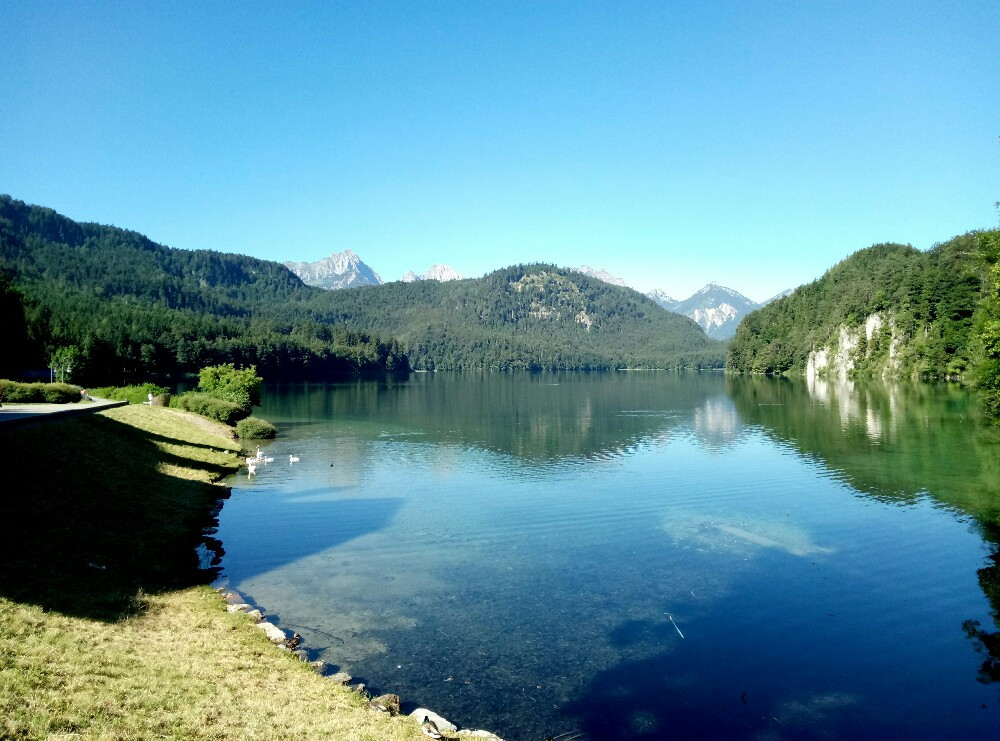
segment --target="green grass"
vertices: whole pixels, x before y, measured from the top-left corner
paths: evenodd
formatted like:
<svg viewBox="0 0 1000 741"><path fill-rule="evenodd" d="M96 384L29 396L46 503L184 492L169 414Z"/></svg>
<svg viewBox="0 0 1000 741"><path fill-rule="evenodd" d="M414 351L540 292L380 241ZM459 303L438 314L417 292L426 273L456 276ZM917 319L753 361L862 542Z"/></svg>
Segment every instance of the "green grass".
<svg viewBox="0 0 1000 741"><path fill-rule="evenodd" d="M7 458L0 540L0 738L197 739L296 738L340 741L423 738L416 723L407 718L389 718L366 709L362 697L319 676L294 657L273 647L243 614L227 614L220 596L205 584L213 575L199 570L193 549L224 490L213 483L240 465L238 445L211 423L173 409L131 405L79 418L9 430L0 425L0 444Z"/></svg>

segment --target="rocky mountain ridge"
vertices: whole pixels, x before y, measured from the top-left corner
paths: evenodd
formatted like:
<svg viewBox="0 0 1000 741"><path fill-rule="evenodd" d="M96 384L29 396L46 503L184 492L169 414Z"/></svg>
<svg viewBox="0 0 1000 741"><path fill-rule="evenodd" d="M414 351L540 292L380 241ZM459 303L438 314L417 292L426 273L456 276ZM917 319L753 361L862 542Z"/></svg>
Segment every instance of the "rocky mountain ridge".
<svg viewBox="0 0 1000 741"><path fill-rule="evenodd" d="M711 338L725 340L731 339L744 315L792 292L786 291L763 303L759 304L730 288L711 282L685 300L676 300L657 288L646 295L665 310L692 318ZM312 263L290 262L283 263L306 284L332 290L363 285L379 285L383 283L382 278L349 249ZM463 279L462 275L448 265L436 264L420 276L410 270L399 279L404 283L422 280L436 280L442 282ZM585 275L619 287L627 287L625 281L613 275L603 268L595 269L586 264L574 269Z"/></svg>
<svg viewBox="0 0 1000 741"><path fill-rule="evenodd" d="M366 264L350 249L334 254L313 263L301 262L283 262L285 266L301 279L305 284L331 290L355 287L363 285L378 285L383 282L380 276Z"/></svg>

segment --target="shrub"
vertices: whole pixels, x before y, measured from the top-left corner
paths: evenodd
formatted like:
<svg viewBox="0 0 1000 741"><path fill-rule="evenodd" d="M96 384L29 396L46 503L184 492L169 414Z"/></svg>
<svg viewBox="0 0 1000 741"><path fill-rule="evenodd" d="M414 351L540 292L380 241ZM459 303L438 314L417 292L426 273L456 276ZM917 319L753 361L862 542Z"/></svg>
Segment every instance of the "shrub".
<svg viewBox="0 0 1000 741"><path fill-rule="evenodd" d="M237 422L236 427L237 436L242 439L270 439L276 437L276 429L274 425L268 421L257 417L250 416Z"/></svg>
<svg viewBox="0 0 1000 741"><path fill-rule="evenodd" d="M156 396L167 393L169 389L150 383L139 385L116 387L102 387L89 390L90 396L115 400L125 400L132 404L146 403L150 394Z"/></svg>
<svg viewBox="0 0 1000 741"><path fill-rule="evenodd" d="M1 380L0 385L2 392L2 401L10 403L55 403L59 404L72 403L79 401L81 397L79 388L65 383L27 383L5 380Z"/></svg>
<svg viewBox="0 0 1000 741"><path fill-rule="evenodd" d="M80 388L66 383L52 383L48 384L39 384L41 387L41 394L45 403L64 404L78 402L81 398Z"/></svg>
<svg viewBox="0 0 1000 741"><path fill-rule="evenodd" d="M214 397L204 393L190 392L172 398L171 405L206 417L230 426L234 425L238 421L248 416L249 411L242 408L237 404Z"/></svg>
<svg viewBox="0 0 1000 741"><path fill-rule="evenodd" d="M201 370L199 376L199 390L204 393L237 404L249 414L251 407L260 404L260 387L263 380L256 372L256 367L252 365L247 368L238 370L231 363L206 367Z"/></svg>
<svg viewBox="0 0 1000 741"><path fill-rule="evenodd" d="M4 380L0 382L0 388L2 388L2 401L10 403L28 403L41 401L37 387L40 384L33 384Z"/></svg>

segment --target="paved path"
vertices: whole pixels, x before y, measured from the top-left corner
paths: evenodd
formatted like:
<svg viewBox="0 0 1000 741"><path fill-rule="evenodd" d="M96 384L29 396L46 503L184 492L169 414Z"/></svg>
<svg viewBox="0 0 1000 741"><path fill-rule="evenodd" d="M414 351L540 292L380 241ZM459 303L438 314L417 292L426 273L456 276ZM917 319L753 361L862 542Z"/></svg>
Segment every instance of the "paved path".
<svg viewBox="0 0 1000 741"><path fill-rule="evenodd" d="M106 409L127 405L128 401L115 401L95 398L92 402L80 402L68 404L41 404L3 403L0 409L0 424L4 427L29 424L54 419L63 419L74 416L92 413Z"/></svg>

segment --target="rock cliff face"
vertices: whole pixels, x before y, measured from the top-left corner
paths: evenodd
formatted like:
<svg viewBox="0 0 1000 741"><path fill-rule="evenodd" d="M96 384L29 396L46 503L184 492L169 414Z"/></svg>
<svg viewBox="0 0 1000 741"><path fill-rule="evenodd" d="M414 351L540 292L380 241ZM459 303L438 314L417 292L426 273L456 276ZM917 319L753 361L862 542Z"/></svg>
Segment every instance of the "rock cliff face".
<svg viewBox="0 0 1000 741"><path fill-rule="evenodd" d="M809 380L821 377L847 379L854 370L863 364L875 375L885 378L897 378L899 373L899 353L902 341L897 331L896 324L891 313L878 312L868 316L863 324L853 328L841 325L834 341L811 351L808 356L806 366L806 375Z"/></svg>
<svg viewBox="0 0 1000 741"><path fill-rule="evenodd" d="M350 250L346 250L315 262L285 262L284 265L308 285L332 290L367 285L379 285L383 282L380 276L375 272Z"/></svg>

